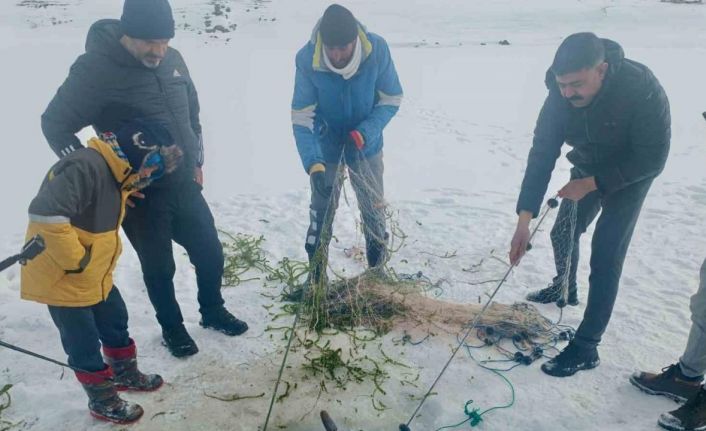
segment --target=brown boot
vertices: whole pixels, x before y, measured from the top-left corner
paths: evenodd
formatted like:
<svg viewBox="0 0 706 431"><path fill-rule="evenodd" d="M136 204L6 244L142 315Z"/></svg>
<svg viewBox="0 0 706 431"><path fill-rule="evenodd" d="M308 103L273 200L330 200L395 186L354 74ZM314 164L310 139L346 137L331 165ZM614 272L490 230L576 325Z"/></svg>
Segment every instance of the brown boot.
<svg viewBox="0 0 706 431"><path fill-rule="evenodd" d="M118 348L103 346L103 350L107 364L112 368L114 375L114 383L118 391L128 390L139 391L153 391L159 389L163 383L162 377L156 374L151 374L147 375L140 372L137 365L136 354L136 347L134 340L130 339L130 344L125 347Z"/></svg>
<svg viewBox="0 0 706 431"><path fill-rule="evenodd" d="M653 395L660 395L665 396L679 402L684 402L698 393L700 389L703 377L691 378L683 375L679 364L674 364L662 369L662 373L636 372L630 378L630 382L644 392Z"/></svg>
<svg viewBox="0 0 706 431"><path fill-rule="evenodd" d="M133 423L140 419L144 412L141 406L137 404L128 402L119 397L115 386L112 381L113 377L112 369L108 366L102 371L91 373L76 372L76 377L82 385L89 398L89 403L88 405L91 415L98 419L121 424L128 424Z"/></svg>
<svg viewBox="0 0 706 431"><path fill-rule="evenodd" d="M658 421L659 426L671 431L706 431L706 391L702 388L682 406L678 409L661 415Z"/></svg>

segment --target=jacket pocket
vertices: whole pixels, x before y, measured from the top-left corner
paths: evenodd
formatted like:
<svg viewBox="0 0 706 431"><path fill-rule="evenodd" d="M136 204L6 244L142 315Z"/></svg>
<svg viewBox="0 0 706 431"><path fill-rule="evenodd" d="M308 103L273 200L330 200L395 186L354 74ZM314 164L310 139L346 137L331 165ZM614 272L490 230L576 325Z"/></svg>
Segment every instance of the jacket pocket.
<svg viewBox="0 0 706 431"><path fill-rule="evenodd" d="M115 231L100 234L95 238L91 244L86 246L87 255L82 259L82 263L85 263L82 270L66 273L64 281L75 290L78 295L93 295L89 292L98 292L103 291L101 287L105 278L112 269L111 265L118 251L118 238Z"/></svg>
<svg viewBox="0 0 706 431"><path fill-rule="evenodd" d="M79 264L78 268L69 270L65 270L65 274L79 274L83 272L90 263L92 254L91 252L92 248L90 245L85 248L85 253Z"/></svg>
<svg viewBox="0 0 706 431"><path fill-rule="evenodd" d="M42 253L26 263L21 269L22 283L22 290L23 294L30 294L44 296L45 290L50 289L58 283L65 275L64 269L53 259L49 253Z"/></svg>

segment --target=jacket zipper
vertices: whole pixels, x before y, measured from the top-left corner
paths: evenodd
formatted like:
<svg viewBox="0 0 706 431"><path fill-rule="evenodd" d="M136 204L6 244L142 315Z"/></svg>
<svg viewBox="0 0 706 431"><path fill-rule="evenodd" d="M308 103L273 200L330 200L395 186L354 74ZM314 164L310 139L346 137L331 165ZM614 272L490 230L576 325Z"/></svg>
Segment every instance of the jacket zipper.
<svg viewBox="0 0 706 431"><path fill-rule="evenodd" d="M179 145L182 150L187 151L185 140L182 131L181 127L179 125L176 114L174 113L173 108L169 102L166 91L164 85L162 81L159 77L156 70L152 70L153 73L158 84L162 98L164 104L171 116L174 124L178 130L181 145Z"/></svg>

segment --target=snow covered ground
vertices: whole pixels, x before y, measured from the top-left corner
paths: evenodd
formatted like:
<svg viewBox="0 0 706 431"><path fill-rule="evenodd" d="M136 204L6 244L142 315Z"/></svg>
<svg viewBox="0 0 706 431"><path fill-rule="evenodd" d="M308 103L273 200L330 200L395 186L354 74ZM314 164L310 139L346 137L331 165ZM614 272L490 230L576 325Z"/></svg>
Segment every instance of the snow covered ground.
<svg viewBox="0 0 706 431"><path fill-rule="evenodd" d="M628 57L650 65L672 100L673 145L667 168L652 188L633 239L613 319L600 348L602 366L568 379L553 379L540 372L538 363L506 373L516 388L516 406L488 414L479 430L655 429L658 413L676 408L674 402L640 393L626 380L633 369L656 369L675 361L683 349L689 324L688 298L696 289L698 268L705 254L706 166L703 69L706 64L706 6L665 4L656 0L492 0L395 0L377 1L352 0L344 2L369 28L387 38L406 94L403 107L386 131L386 194L410 240L391 263L399 272L422 272L434 279L447 278L443 296L451 301L474 302L493 285L471 286L466 283L502 276L503 266L487 256L505 254L515 222L514 206L536 117L545 93L543 75L560 40L571 32L589 30L622 43ZM205 191L221 229L266 237L265 248L271 261L305 258L302 242L307 222L308 183L295 151L289 119L294 57L328 2L320 0L172 0L179 28L173 44L184 54L200 93L207 154ZM137 257L127 243L116 277L129 309L131 332L138 344L143 369L161 373L170 384L155 394L126 396L143 404L147 413L134 430L255 430L261 428L285 342L264 329L273 323L267 309L272 291L257 280L224 290L228 306L252 326L245 336L231 339L199 328L194 275L182 250L177 248L177 288L187 326L202 350L196 357L177 361L160 344L160 333L142 283ZM6 0L0 4L2 167L0 176L5 198L0 225L0 256L12 254L21 246L27 206L54 157L41 134L38 118L82 48L88 26L99 18L119 16L122 2L115 0ZM415 347L392 344L401 334L392 332L384 340L384 350L419 368L418 388L400 385L403 371L391 366L385 395L377 397L389 408L381 413L371 407L371 384L319 394L318 380L303 380L301 352L295 353L283 379L297 386L290 397L277 404L271 429L319 430L318 409L327 408L346 430L392 430L407 419L447 356L453 338L439 336ZM15 429L48 430L119 429L97 422L87 414L85 397L68 370L0 349L0 385L12 383L13 404L1 417L19 424ZM502 381L460 354L411 428L427 431L462 420L465 400L483 409L509 401L510 391ZM0 275L0 339L64 360L58 335L44 306L19 300L19 271L16 266ZM521 300L529 290L544 286L553 274L547 224L529 254L497 297L504 304ZM356 205L341 203L331 264L352 274L363 268L343 254L343 249L362 244L355 230ZM588 241L583 241L579 298L586 300ZM227 403L204 396L204 392L222 396L267 394L262 398ZM562 160L550 187L557 189L568 177L567 163ZM564 321L576 326L584 308L568 309ZM461 271L484 258L480 275ZM213 14L216 3L230 9L227 18ZM546 305L541 311L555 320L558 309ZM428 255L455 251L456 258L443 259ZM233 31L208 33L218 25Z"/></svg>

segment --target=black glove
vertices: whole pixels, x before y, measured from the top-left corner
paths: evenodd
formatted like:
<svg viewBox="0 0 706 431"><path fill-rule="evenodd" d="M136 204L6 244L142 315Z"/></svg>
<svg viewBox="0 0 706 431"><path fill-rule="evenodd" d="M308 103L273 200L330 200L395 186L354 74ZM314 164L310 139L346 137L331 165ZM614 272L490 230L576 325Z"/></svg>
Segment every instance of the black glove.
<svg viewBox="0 0 706 431"><path fill-rule="evenodd" d="M332 192L332 186L326 186L325 175L325 171L318 171L311 174L310 177L311 186L313 191L321 196L322 198L327 199L329 198Z"/></svg>
<svg viewBox="0 0 706 431"><path fill-rule="evenodd" d="M353 151L357 149L355 144L355 140L353 138L350 134L346 134L343 140L344 141L344 145L348 150L349 151Z"/></svg>

